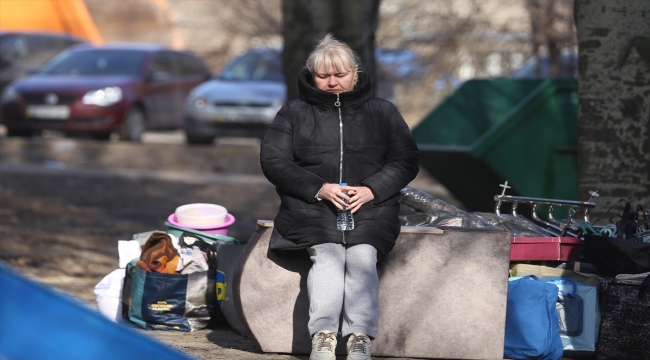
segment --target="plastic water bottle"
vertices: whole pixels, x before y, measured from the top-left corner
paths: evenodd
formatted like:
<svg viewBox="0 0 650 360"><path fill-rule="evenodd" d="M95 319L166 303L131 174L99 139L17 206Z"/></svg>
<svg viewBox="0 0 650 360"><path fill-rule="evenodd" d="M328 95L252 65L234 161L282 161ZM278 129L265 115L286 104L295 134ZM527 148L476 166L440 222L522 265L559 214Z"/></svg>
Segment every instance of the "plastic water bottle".
<svg viewBox="0 0 650 360"><path fill-rule="evenodd" d="M339 209L337 215L337 229L340 231L349 231L354 229L354 222L353 215L348 208L344 206L344 209ZM340 183L340 186L347 186L347 183ZM343 193L347 195L347 191Z"/></svg>

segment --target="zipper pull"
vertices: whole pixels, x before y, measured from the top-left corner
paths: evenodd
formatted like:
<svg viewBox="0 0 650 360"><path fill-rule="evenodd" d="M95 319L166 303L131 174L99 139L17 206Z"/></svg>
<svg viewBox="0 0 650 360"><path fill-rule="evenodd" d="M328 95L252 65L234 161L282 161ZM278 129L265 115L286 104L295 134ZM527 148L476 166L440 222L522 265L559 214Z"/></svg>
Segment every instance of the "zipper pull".
<svg viewBox="0 0 650 360"><path fill-rule="evenodd" d="M337 99L334 105L337 107L340 107L339 95L337 92L336 96L337 94Z"/></svg>

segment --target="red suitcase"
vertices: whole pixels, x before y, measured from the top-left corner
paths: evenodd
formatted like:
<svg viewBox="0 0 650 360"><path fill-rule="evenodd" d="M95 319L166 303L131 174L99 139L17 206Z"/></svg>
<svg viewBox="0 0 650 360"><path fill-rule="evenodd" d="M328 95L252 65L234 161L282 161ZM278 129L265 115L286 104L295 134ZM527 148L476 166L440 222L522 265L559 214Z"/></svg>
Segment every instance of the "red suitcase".
<svg viewBox="0 0 650 360"><path fill-rule="evenodd" d="M580 247L582 244L582 240L570 237L513 237L511 240L511 246L510 261L580 261Z"/></svg>

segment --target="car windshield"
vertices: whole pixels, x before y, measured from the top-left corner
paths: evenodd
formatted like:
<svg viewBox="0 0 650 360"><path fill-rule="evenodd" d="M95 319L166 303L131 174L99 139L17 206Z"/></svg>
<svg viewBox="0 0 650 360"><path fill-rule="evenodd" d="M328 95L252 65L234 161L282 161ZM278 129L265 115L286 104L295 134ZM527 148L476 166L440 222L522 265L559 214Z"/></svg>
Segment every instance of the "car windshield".
<svg viewBox="0 0 650 360"><path fill-rule="evenodd" d="M145 53L137 50L118 50L92 49L94 50L73 51L64 53L54 59L43 68L42 74L55 75L74 75L72 76L95 75L103 76L108 75L122 75L133 76L139 74L145 57Z"/></svg>
<svg viewBox="0 0 650 360"><path fill-rule="evenodd" d="M218 79L233 81L265 81L284 82L284 77L282 71L282 66L280 52L274 51L256 52L247 53L237 58L227 65L221 73Z"/></svg>

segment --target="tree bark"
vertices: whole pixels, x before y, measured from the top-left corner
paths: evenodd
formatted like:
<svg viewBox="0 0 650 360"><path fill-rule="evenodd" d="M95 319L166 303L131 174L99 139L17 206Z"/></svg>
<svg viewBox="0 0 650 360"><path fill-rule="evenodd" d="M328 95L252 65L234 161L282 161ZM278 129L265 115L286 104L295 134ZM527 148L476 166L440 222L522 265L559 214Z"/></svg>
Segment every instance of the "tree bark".
<svg viewBox="0 0 650 360"><path fill-rule="evenodd" d="M372 80L376 79L376 70L374 53L375 47L375 34L378 24L378 17L380 0L356 0L352 1L338 0L283 0L282 8L283 14L283 33L284 39L283 56L283 63L287 89L287 100L298 98L297 78L299 73L305 64L308 57L320 40L328 33L332 33L334 37L350 46L359 56L364 67L370 75Z"/></svg>
<svg viewBox="0 0 650 360"><path fill-rule="evenodd" d="M582 198L586 198L588 190L599 190L600 197L594 214L602 213L621 198L626 198L634 204L644 204L648 209L650 202L650 3L646 0L614 0L606 1L576 0L576 17L579 46L579 106L578 129L578 164L579 190Z"/></svg>

